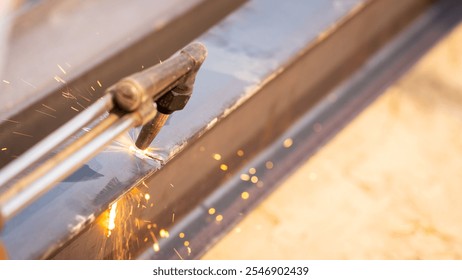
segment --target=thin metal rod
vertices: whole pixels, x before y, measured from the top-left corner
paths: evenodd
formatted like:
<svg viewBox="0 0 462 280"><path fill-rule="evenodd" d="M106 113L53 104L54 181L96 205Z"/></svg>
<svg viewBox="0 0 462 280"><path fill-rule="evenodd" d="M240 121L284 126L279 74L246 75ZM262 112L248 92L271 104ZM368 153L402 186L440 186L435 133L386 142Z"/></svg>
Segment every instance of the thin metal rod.
<svg viewBox="0 0 462 280"><path fill-rule="evenodd" d="M28 175L20 180L0 196L0 201L1 213L0 219L7 220L26 207L43 194L53 187L55 183L65 178L75 171L84 163L108 144L114 139L135 125L139 122L139 116L135 114L126 115L121 118L114 114L110 114L108 117L88 133L83 136L59 153Z"/></svg>
<svg viewBox="0 0 462 280"><path fill-rule="evenodd" d="M17 159L6 166L0 171L0 187L4 186L15 177L24 172L27 168L61 144L80 129L94 120L105 112L113 108L112 95L106 95L62 126L46 137L23 154Z"/></svg>

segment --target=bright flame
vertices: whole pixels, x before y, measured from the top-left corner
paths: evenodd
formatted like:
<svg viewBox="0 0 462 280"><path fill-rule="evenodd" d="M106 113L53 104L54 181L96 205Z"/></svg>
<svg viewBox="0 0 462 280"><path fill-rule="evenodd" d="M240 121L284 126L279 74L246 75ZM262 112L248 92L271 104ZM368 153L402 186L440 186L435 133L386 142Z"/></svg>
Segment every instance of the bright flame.
<svg viewBox="0 0 462 280"><path fill-rule="evenodd" d="M144 150L139 149L135 146L134 145L130 145L129 147L129 151L139 158L144 159L148 158L158 160L162 160L159 158L148 148Z"/></svg>
<svg viewBox="0 0 462 280"><path fill-rule="evenodd" d="M107 232L107 237L110 237L111 233L112 230L115 229L115 222L117 211L117 202L116 202L110 206L109 218L108 221L107 226L108 234Z"/></svg>

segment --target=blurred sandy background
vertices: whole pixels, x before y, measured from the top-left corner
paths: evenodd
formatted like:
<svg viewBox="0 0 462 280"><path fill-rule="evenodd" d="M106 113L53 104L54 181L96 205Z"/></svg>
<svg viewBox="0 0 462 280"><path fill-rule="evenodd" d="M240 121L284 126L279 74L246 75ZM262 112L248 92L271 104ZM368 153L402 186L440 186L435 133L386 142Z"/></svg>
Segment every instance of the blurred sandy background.
<svg viewBox="0 0 462 280"><path fill-rule="evenodd" d="M281 186L202 258L207 259L461 259L462 252L462 26L460 26L430 52L406 75L378 99L313 157L302 166Z"/></svg>

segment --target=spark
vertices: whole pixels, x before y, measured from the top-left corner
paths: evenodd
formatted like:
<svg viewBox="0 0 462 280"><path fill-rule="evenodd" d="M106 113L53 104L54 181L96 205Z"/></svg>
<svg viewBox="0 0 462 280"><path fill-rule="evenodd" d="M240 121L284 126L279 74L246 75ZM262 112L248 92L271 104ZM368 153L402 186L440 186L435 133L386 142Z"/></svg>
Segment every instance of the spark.
<svg viewBox="0 0 462 280"><path fill-rule="evenodd" d="M96 91L94 87L92 85L91 88L93 91Z"/></svg>
<svg viewBox="0 0 462 280"><path fill-rule="evenodd" d="M154 253L155 252L159 252L160 251L160 247L158 243L154 243L153 246Z"/></svg>
<svg viewBox="0 0 462 280"><path fill-rule="evenodd" d="M150 234L154 243L158 243L158 242L157 238L156 238L154 233L151 231L149 231Z"/></svg>
<svg viewBox="0 0 462 280"><path fill-rule="evenodd" d="M265 165L267 169L271 169L275 166L274 165L272 161L267 161L265 164Z"/></svg>
<svg viewBox="0 0 462 280"><path fill-rule="evenodd" d="M216 221L219 222L221 222L223 219L223 215L217 215L216 217Z"/></svg>
<svg viewBox="0 0 462 280"><path fill-rule="evenodd" d="M158 157L148 149L142 150L138 149L136 146L132 145L129 146L129 151L139 158L144 159L148 158L159 161L162 161L162 159Z"/></svg>
<svg viewBox="0 0 462 280"><path fill-rule="evenodd" d="M10 84L10 81L6 80L3 80L4 83L9 84Z"/></svg>
<svg viewBox="0 0 462 280"><path fill-rule="evenodd" d="M115 222L117 211L117 202L116 202L110 206L109 209L110 210L109 215L107 227L108 233L107 232L107 237L110 237L111 233L111 231L115 229Z"/></svg>
<svg viewBox="0 0 462 280"><path fill-rule="evenodd" d="M81 104L78 102L75 103L78 105L83 109L86 109L86 107L85 107Z"/></svg>
<svg viewBox="0 0 462 280"><path fill-rule="evenodd" d="M215 214L216 211L215 208L210 208L208 211L209 214L211 215Z"/></svg>
<svg viewBox="0 0 462 280"><path fill-rule="evenodd" d="M173 189L174 187L174 186L171 182L170 185Z"/></svg>
<svg viewBox="0 0 462 280"><path fill-rule="evenodd" d="M178 256L181 260L184 260L177 250L175 249L177 248L173 248L173 249Z"/></svg>
<svg viewBox="0 0 462 280"><path fill-rule="evenodd" d="M34 89L38 88L32 84L28 82L23 79L20 80Z"/></svg>
<svg viewBox="0 0 462 280"><path fill-rule="evenodd" d="M44 104L41 105L48 109L53 111L56 112L56 110L51 107Z"/></svg>
<svg viewBox="0 0 462 280"><path fill-rule="evenodd" d="M63 74L67 74L65 70L58 64L57 65L59 69L60 69Z"/></svg>
<svg viewBox="0 0 462 280"><path fill-rule="evenodd" d="M77 112L78 112L80 111L76 108L72 106L71 105L71 109L72 109Z"/></svg>
<svg viewBox="0 0 462 280"><path fill-rule="evenodd" d="M163 229L162 228L159 232L160 237L164 238L168 238L169 236L169 232L167 230Z"/></svg>
<svg viewBox="0 0 462 280"><path fill-rule="evenodd" d="M191 248L189 247L187 247L188 252L188 256L192 255L191 254Z"/></svg>
<svg viewBox="0 0 462 280"><path fill-rule="evenodd" d="M97 79L97 84L100 85L98 86L102 88L102 85L100 81L98 80Z"/></svg>
<svg viewBox="0 0 462 280"><path fill-rule="evenodd" d="M251 178L251 182L255 184L258 182L258 177L256 176L252 176Z"/></svg>
<svg viewBox="0 0 462 280"><path fill-rule="evenodd" d="M252 167L252 168L249 169L249 174L254 175L256 173L256 169Z"/></svg>
<svg viewBox="0 0 462 280"><path fill-rule="evenodd" d="M0 150L4 151L8 149L7 148L5 147Z"/></svg>
<svg viewBox="0 0 462 280"><path fill-rule="evenodd" d="M148 201L149 201L150 197L150 196L147 192L144 196L145 200Z"/></svg>
<svg viewBox="0 0 462 280"><path fill-rule="evenodd" d="M241 174L240 179L241 177L241 180L245 181L249 181L250 180L250 176L247 174Z"/></svg>
<svg viewBox="0 0 462 280"><path fill-rule="evenodd" d="M220 167L221 170L226 171L228 170L228 166L225 164L221 164Z"/></svg>
<svg viewBox="0 0 462 280"><path fill-rule="evenodd" d="M56 75L55 74L54 79L58 82L62 82L60 83L66 84L66 81L60 77Z"/></svg>
<svg viewBox="0 0 462 280"><path fill-rule="evenodd" d="M218 161L222 159L220 158L222 158L220 154L216 153L212 155L213 158Z"/></svg>
<svg viewBox="0 0 462 280"><path fill-rule="evenodd" d="M179 232L179 238L181 238L181 239L185 237L185 235L182 231L180 234Z"/></svg>
<svg viewBox="0 0 462 280"><path fill-rule="evenodd" d="M173 211L172 216L172 223L174 223L175 219L175 214Z"/></svg>
<svg viewBox="0 0 462 280"><path fill-rule="evenodd" d="M290 138L288 138L283 141L283 146L286 148L288 148L292 146L293 142L294 141Z"/></svg>
<svg viewBox="0 0 462 280"><path fill-rule="evenodd" d="M244 156L244 151L242 150L238 150L237 153L238 156L240 157Z"/></svg>
<svg viewBox="0 0 462 280"><path fill-rule="evenodd" d="M37 112L48 116L53 118L57 118L55 116L47 113L39 110L34 110Z"/></svg>
<svg viewBox="0 0 462 280"><path fill-rule="evenodd" d="M241 197L243 200L247 200L249 197L250 196L248 192L242 192L241 195Z"/></svg>
<svg viewBox="0 0 462 280"><path fill-rule="evenodd" d="M190 243L189 241L184 241L184 246L187 247L191 244Z"/></svg>
<svg viewBox="0 0 462 280"><path fill-rule="evenodd" d="M76 100L76 97L74 95L69 92L67 92L63 91L62 94L62 96L69 99L73 99Z"/></svg>
<svg viewBox="0 0 462 280"><path fill-rule="evenodd" d="M34 136L27 134L18 132L14 131L15 132L11 132L14 134L23 136L32 138Z"/></svg>
<svg viewBox="0 0 462 280"><path fill-rule="evenodd" d="M91 101L90 99L79 94L80 97L88 102L92 102Z"/></svg>

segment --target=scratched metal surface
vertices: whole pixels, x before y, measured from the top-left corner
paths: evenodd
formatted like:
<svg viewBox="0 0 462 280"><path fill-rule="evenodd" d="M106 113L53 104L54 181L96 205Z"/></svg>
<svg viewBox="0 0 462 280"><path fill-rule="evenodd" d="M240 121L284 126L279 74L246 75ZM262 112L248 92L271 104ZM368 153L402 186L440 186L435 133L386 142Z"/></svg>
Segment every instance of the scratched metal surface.
<svg viewBox="0 0 462 280"><path fill-rule="evenodd" d="M297 57L300 52L318 39L320 34L334 25L365 1L354 0L344 1L277 1L255 0L245 5L238 11L198 40L206 44L209 50L209 55L198 75L194 94L186 109L173 115L152 145L164 163L170 160L190 142L212 128L220 119L225 117L253 95L277 73ZM127 152L128 146L124 144L119 149L112 147L96 156L77 172L14 219L7 223L1 235L12 259L24 259L45 257L62 244L81 231L114 200L143 178L160 168L161 164L154 161L144 161ZM258 118L257 111L254 118ZM126 144L130 141L122 140Z"/></svg>

